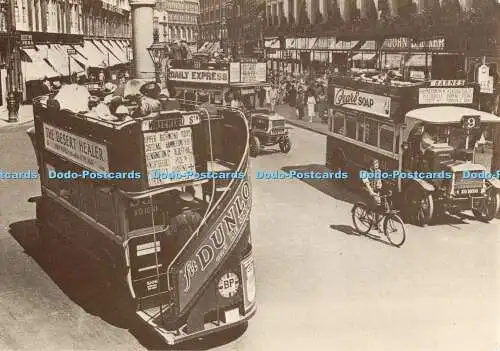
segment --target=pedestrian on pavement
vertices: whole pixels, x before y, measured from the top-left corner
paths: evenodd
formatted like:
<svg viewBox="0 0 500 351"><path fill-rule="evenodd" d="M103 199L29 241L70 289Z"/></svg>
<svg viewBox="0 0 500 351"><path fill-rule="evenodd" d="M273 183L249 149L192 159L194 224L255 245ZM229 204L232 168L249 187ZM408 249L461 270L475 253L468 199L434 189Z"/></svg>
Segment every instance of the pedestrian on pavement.
<svg viewBox="0 0 500 351"><path fill-rule="evenodd" d="M296 105L297 115L299 120L303 119L305 115L305 111L306 101L305 92L302 86L300 85L299 84L298 91Z"/></svg>
<svg viewBox="0 0 500 351"><path fill-rule="evenodd" d="M316 115L316 104L317 102L314 93L315 92L311 89L308 94L307 101L308 112L309 122L312 123L313 121L313 119Z"/></svg>
<svg viewBox="0 0 500 351"><path fill-rule="evenodd" d="M318 114L321 119L321 122L325 124L326 122L327 124L327 99L324 88L321 88L319 92L317 105L318 107Z"/></svg>
<svg viewBox="0 0 500 351"><path fill-rule="evenodd" d="M278 101L278 90L276 86L274 84L271 88L270 95L271 108L271 112L276 112L276 104Z"/></svg>

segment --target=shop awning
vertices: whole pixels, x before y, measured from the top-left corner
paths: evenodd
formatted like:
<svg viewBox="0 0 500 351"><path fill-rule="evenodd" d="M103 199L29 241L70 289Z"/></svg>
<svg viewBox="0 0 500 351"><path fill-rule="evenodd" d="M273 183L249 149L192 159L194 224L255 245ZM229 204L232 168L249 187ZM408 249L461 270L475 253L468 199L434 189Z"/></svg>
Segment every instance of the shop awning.
<svg viewBox="0 0 500 351"><path fill-rule="evenodd" d="M102 42L107 49L111 51L116 58L122 63L127 63L127 59L126 54L117 44L113 43L113 40L103 40Z"/></svg>
<svg viewBox="0 0 500 351"><path fill-rule="evenodd" d="M404 59L402 54L382 54L381 63L383 67L386 67L392 69L398 69L401 67L403 59Z"/></svg>
<svg viewBox="0 0 500 351"><path fill-rule="evenodd" d="M343 50L348 51L354 49L359 43L359 41L346 41L340 40L342 41L338 41L335 45L334 50Z"/></svg>
<svg viewBox="0 0 500 351"><path fill-rule="evenodd" d="M207 50L205 49L209 46L210 42L205 42L199 49L198 51L202 51Z"/></svg>
<svg viewBox="0 0 500 351"><path fill-rule="evenodd" d="M426 55L424 54L420 54L418 55L414 55L410 56L410 57L406 63L407 68L408 67L425 67L426 65ZM432 59L432 55L428 55L427 60L427 65L431 67Z"/></svg>
<svg viewBox="0 0 500 351"><path fill-rule="evenodd" d="M370 41L365 41L362 45L359 50L364 51L372 51L376 50L376 42L373 40L368 40Z"/></svg>
<svg viewBox="0 0 500 351"><path fill-rule="evenodd" d="M23 75L25 82L30 81L43 80L44 77L53 78L61 75L56 71L40 56L38 51L34 49L22 49L25 53L30 61L22 60L21 63Z"/></svg>
<svg viewBox="0 0 500 351"><path fill-rule="evenodd" d="M373 60L376 56L378 54L374 53L371 53L367 52L365 53L359 53L355 54L352 58L353 61L368 61Z"/></svg>
<svg viewBox="0 0 500 351"><path fill-rule="evenodd" d="M107 68L107 59L97 48L90 40L84 40L83 46L74 45L74 47L82 56L86 58L86 62L84 63L86 67L103 68Z"/></svg>
<svg viewBox="0 0 500 351"><path fill-rule="evenodd" d="M318 40L318 38L309 38L308 42L308 46L307 49L313 49L313 48L316 44Z"/></svg>
<svg viewBox="0 0 500 351"><path fill-rule="evenodd" d="M107 49L105 45L98 40L93 40L94 45L97 47L104 57L105 63L109 66L114 66L122 63L113 55L113 53L108 49Z"/></svg>
<svg viewBox="0 0 500 351"><path fill-rule="evenodd" d="M78 52L76 55L70 55L69 59L71 63L71 73L79 73L84 72L84 69L80 63L76 60L75 61L75 56L79 56ZM72 49L69 45L65 45L55 44L53 46L56 51L57 49L61 57L65 62L67 67L68 59L67 49ZM68 69L68 73L65 74L69 74L69 67Z"/></svg>

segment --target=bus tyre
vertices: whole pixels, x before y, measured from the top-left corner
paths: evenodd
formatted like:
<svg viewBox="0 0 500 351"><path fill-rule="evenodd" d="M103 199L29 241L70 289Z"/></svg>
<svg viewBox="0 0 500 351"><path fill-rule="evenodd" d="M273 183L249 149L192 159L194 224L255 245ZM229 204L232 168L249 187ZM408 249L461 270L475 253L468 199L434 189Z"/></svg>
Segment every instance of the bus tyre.
<svg viewBox="0 0 500 351"><path fill-rule="evenodd" d="M250 155L253 157L255 157L259 155L261 146L260 144L260 140L255 136L252 136L250 139Z"/></svg>
<svg viewBox="0 0 500 351"><path fill-rule="evenodd" d="M284 153L288 153L291 149L292 145L289 137L287 136L286 136L282 138L279 143L280 150Z"/></svg>
<svg viewBox="0 0 500 351"><path fill-rule="evenodd" d="M405 206L406 210L406 215L409 220L417 225L422 226L422 227L428 224L432 220L434 213L434 203L432 194L412 184L408 189L405 197L409 204Z"/></svg>
<svg viewBox="0 0 500 351"><path fill-rule="evenodd" d="M486 222L488 222L495 218L499 211L500 203L500 195L496 190L490 189L492 190L487 191L486 196L487 196L480 209L473 209L472 211L475 217L479 220Z"/></svg>

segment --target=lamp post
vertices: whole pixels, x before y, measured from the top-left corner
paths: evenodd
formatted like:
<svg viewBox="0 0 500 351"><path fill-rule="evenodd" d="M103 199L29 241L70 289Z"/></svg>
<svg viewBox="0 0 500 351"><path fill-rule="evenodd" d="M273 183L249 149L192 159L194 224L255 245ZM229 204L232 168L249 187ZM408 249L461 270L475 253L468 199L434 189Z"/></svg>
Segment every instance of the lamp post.
<svg viewBox="0 0 500 351"><path fill-rule="evenodd" d="M15 22L13 19L13 8L11 0L0 0L0 9L5 14L7 35L6 62L8 75L7 84L7 90L8 90L6 102L7 102L8 118L8 122L17 122L18 120L19 103L18 80L19 69L18 68L18 44L16 38Z"/></svg>
<svg viewBox="0 0 500 351"><path fill-rule="evenodd" d="M132 63L133 59L133 48L131 44L128 44L126 48L126 56L128 64L130 77L132 78L135 77L133 70L133 66L134 67Z"/></svg>
<svg viewBox="0 0 500 351"><path fill-rule="evenodd" d="M159 33L156 28L153 33L153 44L147 49L155 67L155 79L157 83L161 83L160 74L162 68L162 64L166 58L168 54L168 47L167 43L163 42L159 42Z"/></svg>

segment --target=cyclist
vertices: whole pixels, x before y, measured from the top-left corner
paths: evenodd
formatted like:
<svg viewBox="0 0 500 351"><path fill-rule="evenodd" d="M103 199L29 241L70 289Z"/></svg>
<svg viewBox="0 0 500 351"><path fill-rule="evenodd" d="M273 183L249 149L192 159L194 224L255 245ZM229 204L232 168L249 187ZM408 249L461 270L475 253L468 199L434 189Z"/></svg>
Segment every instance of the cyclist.
<svg viewBox="0 0 500 351"><path fill-rule="evenodd" d="M380 212L383 212L384 210L381 205L382 205L380 196L382 195L383 186L381 174L381 171L379 167L379 161L376 159L372 159L370 170L366 170L373 176L369 178L367 177L362 179L365 189L368 193L369 197L368 205L375 215L375 219L378 224L378 228L377 228L380 233L383 233L382 222L381 224L379 220L380 216Z"/></svg>

